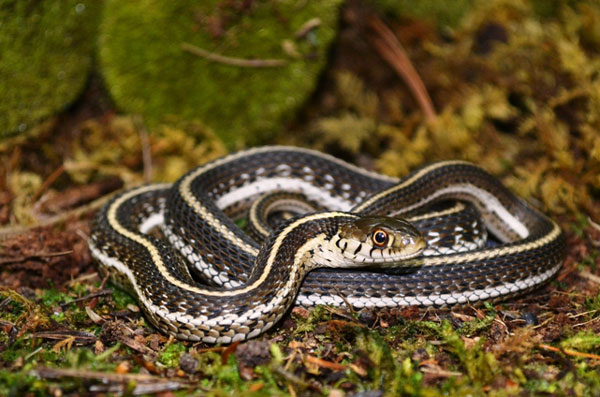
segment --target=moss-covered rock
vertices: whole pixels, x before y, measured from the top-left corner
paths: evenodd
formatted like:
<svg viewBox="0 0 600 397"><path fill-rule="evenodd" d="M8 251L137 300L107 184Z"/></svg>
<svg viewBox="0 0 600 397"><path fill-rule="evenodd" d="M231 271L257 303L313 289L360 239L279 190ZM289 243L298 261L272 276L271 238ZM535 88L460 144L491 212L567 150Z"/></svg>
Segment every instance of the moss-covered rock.
<svg viewBox="0 0 600 397"><path fill-rule="evenodd" d="M0 137L24 131L30 128L35 122L56 112L73 101L84 86L91 63L97 29L100 2L93 0L65 0L61 1L41 0L35 1L3 0L0 7Z"/></svg>
<svg viewBox="0 0 600 397"><path fill-rule="evenodd" d="M214 0L201 2L190 0L177 2L142 0L131 1L107 0L101 30L100 57L103 76L118 107L127 112L141 113L150 125L175 117L181 119L198 119L212 128L231 147L257 142L279 128L306 99L313 90L320 71L326 60L326 51L335 34L340 0L310 1L230 1ZM286 61L283 66L259 67L245 67L207 59L184 50L183 43L187 43L217 55L244 60L280 59ZM317 26L303 34L297 34L314 18Z"/></svg>

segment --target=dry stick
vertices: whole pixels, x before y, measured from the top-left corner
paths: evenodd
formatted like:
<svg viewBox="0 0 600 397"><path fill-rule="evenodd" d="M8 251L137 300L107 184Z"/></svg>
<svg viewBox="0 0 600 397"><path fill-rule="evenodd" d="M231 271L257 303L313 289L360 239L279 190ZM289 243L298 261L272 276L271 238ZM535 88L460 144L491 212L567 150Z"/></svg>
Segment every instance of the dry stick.
<svg viewBox="0 0 600 397"><path fill-rule="evenodd" d="M24 262L28 260L46 258L50 257L63 256L68 255L73 253L73 250L65 250L67 251L55 252L51 252L49 253L45 252L41 252L25 256L21 256L9 258L4 258L0 259L0 265L18 263Z"/></svg>
<svg viewBox="0 0 600 397"><path fill-rule="evenodd" d="M422 372L426 373L440 377L442 377L446 378L454 376L458 377L459 376L463 376L462 372L450 371L444 370L440 368L441 369L433 368L423 367L418 369Z"/></svg>
<svg viewBox="0 0 600 397"><path fill-rule="evenodd" d="M386 25L382 21L375 17L370 17L370 25L377 35L373 42L377 51L394 69L406 83L419 104L424 113L427 120L431 122L436 119L437 115L432 101L422 80L413 66L405 52L401 44L396 37Z"/></svg>
<svg viewBox="0 0 600 397"><path fill-rule="evenodd" d="M559 348L545 344L539 344L538 346L543 349L555 352L561 352L571 356L579 357L588 358L599 360L600 360L600 355L595 354L578 352L570 349L565 349Z"/></svg>
<svg viewBox="0 0 600 397"><path fill-rule="evenodd" d="M595 229L599 231L600 231L600 224L596 222L589 216L588 215L588 220L591 226Z"/></svg>
<svg viewBox="0 0 600 397"><path fill-rule="evenodd" d="M32 200L33 203L35 203L65 171L65 167L63 163L60 167L59 167L49 175L40 188L35 194Z"/></svg>
<svg viewBox="0 0 600 397"><path fill-rule="evenodd" d="M296 39L299 39L304 37L312 30L318 27L322 24L321 20L318 18L312 18L302 25L294 35Z"/></svg>
<svg viewBox="0 0 600 397"><path fill-rule="evenodd" d="M597 284L600 284L600 276L593 274L587 270L583 270L579 272L579 274L580 276L589 280Z"/></svg>
<svg viewBox="0 0 600 397"><path fill-rule="evenodd" d="M241 67L251 68L274 67L279 67L284 66L288 63L284 60L278 59L245 59L229 57L209 52L199 47L186 43L182 43L181 48L182 50L214 62Z"/></svg>
<svg viewBox="0 0 600 397"><path fill-rule="evenodd" d="M84 301L98 297L106 295L109 295L113 293L113 289L102 289L98 291L79 298L74 299L68 302L64 302L60 304L58 305L63 308L68 306L72 304Z"/></svg>
<svg viewBox="0 0 600 397"><path fill-rule="evenodd" d="M347 367L346 365L324 360L312 355L307 355L304 357L306 362L307 361L312 364L316 365L320 367L327 368L336 371L342 371L346 369Z"/></svg>
<svg viewBox="0 0 600 397"><path fill-rule="evenodd" d="M120 374L95 371L53 368L44 367L29 371L31 375L44 379L54 379L66 377L93 380L99 381L103 383L110 383L105 386L114 386L121 387L130 382L135 382L136 386L132 393L135 394L144 394L151 390L151 392L173 390L190 387L191 385L183 381L179 380L161 378L156 376L140 374Z"/></svg>

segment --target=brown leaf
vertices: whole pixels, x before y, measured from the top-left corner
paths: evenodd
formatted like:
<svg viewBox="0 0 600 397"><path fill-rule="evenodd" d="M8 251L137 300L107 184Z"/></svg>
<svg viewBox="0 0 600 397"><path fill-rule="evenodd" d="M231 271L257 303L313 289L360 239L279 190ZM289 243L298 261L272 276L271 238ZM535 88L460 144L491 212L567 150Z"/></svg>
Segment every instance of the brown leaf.
<svg viewBox="0 0 600 397"><path fill-rule="evenodd" d="M123 361L119 363L115 369L115 373L118 374L126 374L130 372L131 366L129 362L127 361Z"/></svg>

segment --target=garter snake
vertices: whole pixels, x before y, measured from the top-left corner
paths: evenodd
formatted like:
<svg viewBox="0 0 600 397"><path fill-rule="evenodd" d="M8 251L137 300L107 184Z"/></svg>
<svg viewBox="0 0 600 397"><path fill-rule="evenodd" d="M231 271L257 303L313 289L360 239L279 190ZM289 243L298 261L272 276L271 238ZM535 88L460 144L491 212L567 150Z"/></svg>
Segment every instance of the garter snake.
<svg viewBox="0 0 600 397"><path fill-rule="evenodd" d="M150 320L161 330L183 339L226 343L255 336L273 325L293 302L296 291L300 288L296 301L304 305L348 303L358 308L406 305L442 306L509 297L526 292L547 281L559 270L564 256L566 238L556 223L511 193L495 178L475 165L459 161L439 162L416 171L400 181L364 170L327 155L304 149L281 147L265 147L236 153L203 165L183 176L173 185L149 185L125 192L109 203L95 218L90 241L92 254L117 282L133 291ZM420 211L433 203L451 199L465 200L477 208L488 230L499 240L499 244L445 255L414 256L421 248L418 238L405 223L388 225L389 218ZM331 210L299 217L284 225L261 247L223 213L237 213L259 196L276 190L298 192ZM357 253L362 253L358 261L382 255L380 250L374 250L375 236L384 223L387 237L404 247L394 249L406 258L399 267L382 270L367 269L359 271L319 269L302 276L312 267L341 264L353 267ZM213 286L199 286L193 282L183 257ZM171 245L143 233L155 225L161 225Z"/></svg>
<svg viewBox="0 0 600 397"><path fill-rule="evenodd" d="M435 209L429 207L427 212L414 214L404 218L422 232L428 243L426 249L420 254L427 256L439 255L473 250L481 248L485 245L487 238L487 231L481 221L478 211L471 205L461 202L447 202ZM284 191L277 191L270 194L266 194L253 201L248 211L246 231L254 240L260 243L264 242L277 226L294 215L328 210L316 202L310 200L301 194Z"/></svg>

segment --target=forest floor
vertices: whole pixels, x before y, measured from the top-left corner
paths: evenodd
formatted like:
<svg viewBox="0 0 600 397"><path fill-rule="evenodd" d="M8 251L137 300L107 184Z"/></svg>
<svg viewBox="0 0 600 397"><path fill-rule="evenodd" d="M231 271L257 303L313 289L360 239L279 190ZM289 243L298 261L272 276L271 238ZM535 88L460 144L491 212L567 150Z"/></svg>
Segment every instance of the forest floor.
<svg viewBox="0 0 600 397"><path fill-rule="evenodd" d="M532 293L502 303L455 307L448 310L416 307L354 311L350 308L319 307L309 310L295 306L272 330L249 342L218 346L178 341L158 333L144 317L135 300L99 275L87 245L93 213L117 190L147 181L171 181L192 167L228 152L212 132L196 125L168 126L148 132L139 117L117 114L97 75L92 77L82 97L71 109L39 126L35 134L0 142L0 317L0 395L154 394L159 396L212 394L369 396L392 395L600 395L600 224L600 140L596 141L599 115L589 116L599 96L586 89L586 80L571 76L569 63L558 64L512 38L511 18L535 20L526 10L493 20L473 17L477 27L464 27L450 38L417 19L389 24L434 98L428 111L398 73L398 44L382 43L387 35L361 5L351 1L343 10L341 33L318 91L288 130L267 143L301 144L327 151L363 166L400 176L426 162L455 157L476 161L558 222L568 238L568 252L561 270L552 281ZM494 56L519 61L526 53L539 69L527 75L538 85L528 90L510 73L496 69ZM569 35L560 36L571 16L546 21L550 31L570 46ZM579 51L594 60L598 55L592 44L583 42ZM466 40L478 60L460 58ZM561 46L561 41L539 33L544 44ZM556 88L540 77L540 69L549 70ZM589 74L595 88L600 87L597 75ZM496 43L506 52L493 56ZM183 131L195 127L194 139ZM550 102L547 108L529 105Z"/></svg>

